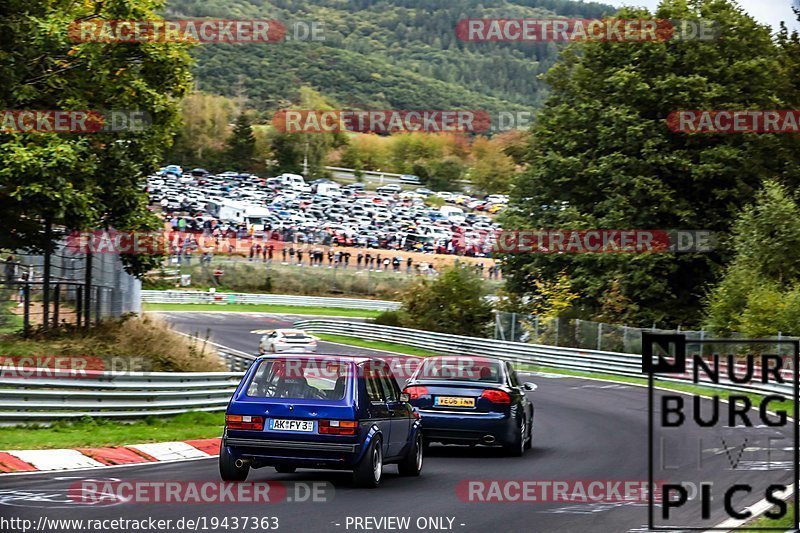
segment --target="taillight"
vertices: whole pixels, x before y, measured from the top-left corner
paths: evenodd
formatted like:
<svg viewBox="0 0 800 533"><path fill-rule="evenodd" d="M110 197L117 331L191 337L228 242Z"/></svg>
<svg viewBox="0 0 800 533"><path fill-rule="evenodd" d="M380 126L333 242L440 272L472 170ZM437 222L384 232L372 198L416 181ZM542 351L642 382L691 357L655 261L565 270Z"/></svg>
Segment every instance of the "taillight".
<svg viewBox="0 0 800 533"><path fill-rule="evenodd" d="M498 404L511 404L511 398L509 394L505 392L500 390L490 389L485 389L481 395L481 397L486 399L493 403Z"/></svg>
<svg viewBox="0 0 800 533"><path fill-rule="evenodd" d="M423 386L411 386L405 388L403 392L407 393L409 395L409 399L413 401L418 399L423 396L427 396L429 393L427 387Z"/></svg>
<svg viewBox="0 0 800 533"><path fill-rule="evenodd" d="M320 420L318 423L318 432L321 434L344 435L356 435L357 421L351 420Z"/></svg>
<svg viewBox="0 0 800 533"><path fill-rule="evenodd" d="M261 431L264 427L264 418L260 416L225 415L225 424L228 429L239 430L254 430Z"/></svg>

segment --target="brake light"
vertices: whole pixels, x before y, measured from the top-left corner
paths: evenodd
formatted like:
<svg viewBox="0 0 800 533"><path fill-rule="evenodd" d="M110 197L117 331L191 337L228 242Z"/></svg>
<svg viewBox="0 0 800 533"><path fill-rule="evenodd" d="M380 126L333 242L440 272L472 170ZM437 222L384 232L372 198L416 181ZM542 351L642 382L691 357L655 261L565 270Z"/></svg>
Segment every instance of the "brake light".
<svg viewBox="0 0 800 533"><path fill-rule="evenodd" d="M239 430L254 430L261 431L264 427L264 418L260 416L225 415L225 424L228 429Z"/></svg>
<svg viewBox="0 0 800 533"><path fill-rule="evenodd" d="M505 392L500 390L490 389L485 389L481 395L481 397L486 399L493 403L500 404L511 404L511 398L509 394Z"/></svg>
<svg viewBox="0 0 800 533"><path fill-rule="evenodd" d="M427 387L423 386L411 386L405 388L403 392L407 393L409 395L409 399L413 401L418 399L423 396L427 396L429 393Z"/></svg>
<svg viewBox="0 0 800 533"><path fill-rule="evenodd" d="M321 434L344 435L356 435L357 421L351 420L320 420L318 424L318 432Z"/></svg>

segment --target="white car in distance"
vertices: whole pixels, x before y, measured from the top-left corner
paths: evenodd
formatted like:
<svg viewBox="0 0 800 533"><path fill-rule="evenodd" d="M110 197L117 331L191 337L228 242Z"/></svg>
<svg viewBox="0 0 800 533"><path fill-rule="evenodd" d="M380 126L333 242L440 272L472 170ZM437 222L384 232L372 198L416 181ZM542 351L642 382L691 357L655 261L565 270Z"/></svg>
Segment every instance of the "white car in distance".
<svg viewBox="0 0 800 533"><path fill-rule="evenodd" d="M317 352L318 344L318 339L301 330L295 329L276 329L269 333L262 336L259 345L259 350L260 354L275 353L313 353Z"/></svg>

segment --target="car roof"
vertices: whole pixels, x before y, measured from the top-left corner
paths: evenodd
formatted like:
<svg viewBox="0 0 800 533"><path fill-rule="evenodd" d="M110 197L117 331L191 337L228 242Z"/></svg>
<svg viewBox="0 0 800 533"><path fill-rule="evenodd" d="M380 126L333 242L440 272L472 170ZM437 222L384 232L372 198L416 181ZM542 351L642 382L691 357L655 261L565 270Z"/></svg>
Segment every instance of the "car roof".
<svg viewBox="0 0 800 533"><path fill-rule="evenodd" d="M346 361L351 361L358 364L375 360L383 360L377 357L341 354L324 354L317 353L313 354L271 354L258 357L255 361L266 360L306 359L309 360L323 360L335 358L336 359Z"/></svg>

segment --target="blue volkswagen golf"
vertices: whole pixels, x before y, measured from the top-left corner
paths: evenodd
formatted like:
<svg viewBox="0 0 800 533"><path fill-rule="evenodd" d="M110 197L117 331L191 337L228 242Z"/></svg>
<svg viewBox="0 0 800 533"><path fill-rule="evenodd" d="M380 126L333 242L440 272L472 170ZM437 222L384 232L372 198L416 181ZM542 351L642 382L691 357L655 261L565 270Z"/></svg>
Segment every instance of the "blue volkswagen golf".
<svg viewBox="0 0 800 533"><path fill-rule="evenodd" d="M379 359L360 357L326 356L271 355L257 359L246 373L229 403L219 458L221 479L228 481L244 481L251 468L274 467L279 473L293 473L297 468L352 469L355 485L372 488L379 486L383 465L397 463L400 475L418 476L422 470L423 446L420 420L407 395L401 391L388 365Z"/></svg>

